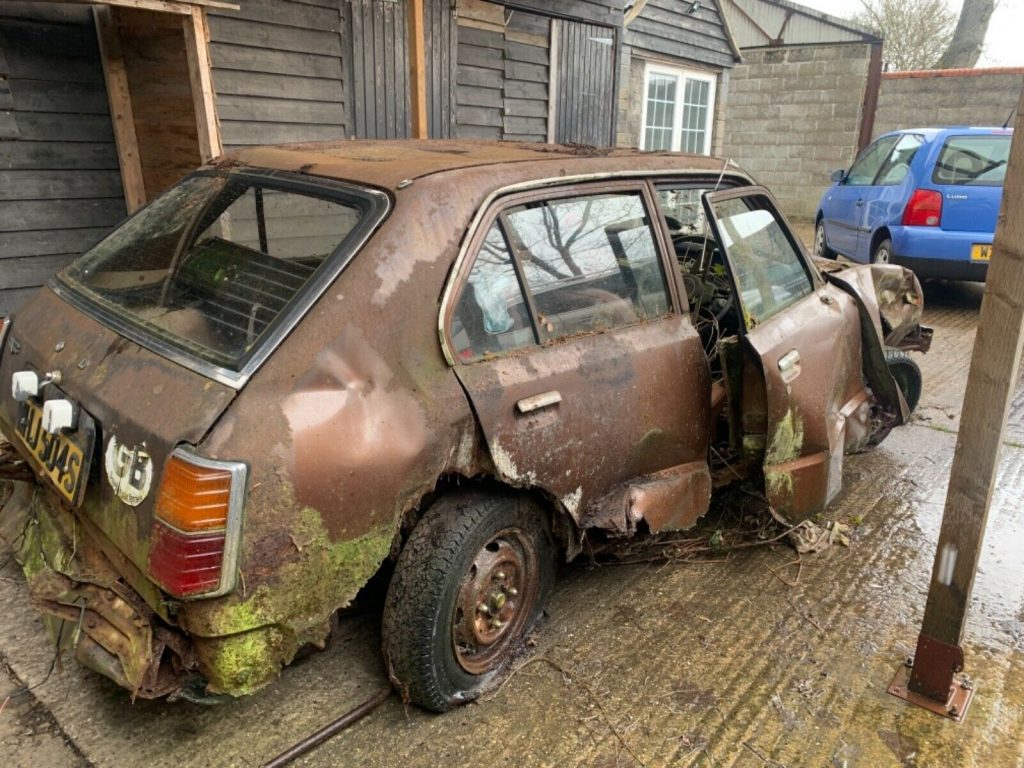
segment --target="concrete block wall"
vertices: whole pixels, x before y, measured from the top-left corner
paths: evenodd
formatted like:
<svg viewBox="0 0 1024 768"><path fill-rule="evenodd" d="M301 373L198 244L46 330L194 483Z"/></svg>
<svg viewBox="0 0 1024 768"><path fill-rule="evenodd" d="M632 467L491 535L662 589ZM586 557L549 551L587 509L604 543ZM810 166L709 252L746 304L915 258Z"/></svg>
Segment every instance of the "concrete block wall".
<svg viewBox="0 0 1024 768"><path fill-rule="evenodd" d="M846 44L743 50L744 63L731 70L725 107L723 154L737 163L775 194L787 216L813 217L831 170L849 166L856 153L870 57L870 44L850 43Z"/></svg>
<svg viewBox="0 0 1024 768"><path fill-rule="evenodd" d="M878 136L894 129L950 125L968 125L983 126L1004 124L1017 103L1024 83L1024 68L1001 68L997 69L947 70L883 73L873 135Z"/></svg>

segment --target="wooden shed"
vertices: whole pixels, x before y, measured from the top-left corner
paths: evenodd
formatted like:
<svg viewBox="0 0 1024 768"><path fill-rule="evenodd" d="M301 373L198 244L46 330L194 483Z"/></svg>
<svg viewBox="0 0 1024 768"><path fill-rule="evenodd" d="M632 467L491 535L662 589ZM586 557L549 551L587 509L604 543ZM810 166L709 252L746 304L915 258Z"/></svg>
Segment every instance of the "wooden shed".
<svg viewBox="0 0 1024 768"><path fill-rule="evenodd" d="M738 56L715 0L691 1L555 0L126 0L8 0L0 4L0 315L6 314L67 261L90 246L121 219L207 159L231 148L260 144L339 138L461 137L685 148L710 152L726 74ZM683 144L684 128L699 118L705 132Z"/></svg>

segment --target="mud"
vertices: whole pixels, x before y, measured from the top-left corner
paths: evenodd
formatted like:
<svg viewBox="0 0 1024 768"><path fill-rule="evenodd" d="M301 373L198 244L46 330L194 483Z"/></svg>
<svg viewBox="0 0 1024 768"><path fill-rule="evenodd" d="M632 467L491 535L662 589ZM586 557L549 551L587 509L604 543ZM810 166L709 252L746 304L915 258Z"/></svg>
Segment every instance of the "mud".
<svg viewBox="0 0 1024 768"><path fill-rule="evenodd" d="M966 766L1012 768L1024 763L1024 518L1020 493L1024 480L1024 385L1017 389L965 642L967 666L979 689L965 724L958 725L906 705L885 693L887 684L916 641L938 530L981 293L979 287L926 283L926 322L937 327L932 353L919 359L926 379L921 408L910 425L894 430L880 448L845 459L844 486L826 516L854 526L852 544L800 559L782 543L744 551L714 562L595 567L582 563L564 569L532 653L553 663L527 663L489 699L440 717L405 708L397 698L296 764L307 766L403 766L470 765L830 767ZM257 765L371 695L385 679L379 652L378 617L370 613L343 618L337 644L288 668L273 687L248 699L218 707L142 702L132 705L113 684L71 663L33 692L92 766ZM23 579L10 564L0 569L0 650L23 681L40 682L52 662L40 626L27 607ZM27 764L30 742L4 741L2 748ZM15 714L0 713L0 735L6 734Z"/></svg>

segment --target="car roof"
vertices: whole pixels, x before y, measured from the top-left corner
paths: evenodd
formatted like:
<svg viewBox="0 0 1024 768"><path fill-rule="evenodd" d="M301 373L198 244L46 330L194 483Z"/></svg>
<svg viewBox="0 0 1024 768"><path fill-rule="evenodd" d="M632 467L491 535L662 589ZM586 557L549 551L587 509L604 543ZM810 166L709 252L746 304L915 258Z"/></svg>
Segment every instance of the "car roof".
<svg viewBox="0 0 1024 768"><path fill-rule="evenodd" d="M1010 135L1014 132L1012 127L993 126L989 127L983 126L951 126L901 129L888 132L884 135L902 135L909 134L922 135L929 141L934 139L951 135Z"/></svg>
<svg viewBox="0 0 1024 768"><path fill-rule="evenodd" d="M727 170L738 171L738 167L721 158L669 152L642 152L636 149L615 149L578 145L556 145L535 143L457 140L344 140L325 142L288 144L246 148L232 152L213 162L214 167L246 166L298 172L356 182L391 189L399 189L411 181L422 177L493 166L495 179L501 180L503 166L516 165L515 178L533 174L538 178L594 173L678 171L684 173L701 172L719 174Z"/></svg>

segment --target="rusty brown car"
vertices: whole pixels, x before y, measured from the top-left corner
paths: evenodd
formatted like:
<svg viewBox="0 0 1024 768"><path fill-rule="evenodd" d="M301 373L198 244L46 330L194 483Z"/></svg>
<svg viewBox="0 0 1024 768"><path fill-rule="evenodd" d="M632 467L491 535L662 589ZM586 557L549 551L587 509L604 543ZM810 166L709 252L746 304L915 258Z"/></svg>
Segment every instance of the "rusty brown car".
<svg viewBox="0 0 1024 768"><path fill-rule="evenodd" d="M246 695L271 682L304 646L323 646L336 616L376 574L392 569L383 612L383 656L391 679L414 703L442 712L492 685L545 606L559 557L572 559L593 539L687 529L708 511L713 488L741 475L762 487L776 517L794 523L820 512L840 489L844 455L876 442L907 417L920 392L920 377L906 350L927 350L931 333L920 325L923 295L914 274L898 266L815 265L766 191L729 163L706 157L519 144L348 141L246 149L199 169L131 217L32 296L0 334L0 425L32 479L18 483L0 515L0 533L23 565L32 599L57 646L140 697Z"/></svg>

